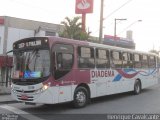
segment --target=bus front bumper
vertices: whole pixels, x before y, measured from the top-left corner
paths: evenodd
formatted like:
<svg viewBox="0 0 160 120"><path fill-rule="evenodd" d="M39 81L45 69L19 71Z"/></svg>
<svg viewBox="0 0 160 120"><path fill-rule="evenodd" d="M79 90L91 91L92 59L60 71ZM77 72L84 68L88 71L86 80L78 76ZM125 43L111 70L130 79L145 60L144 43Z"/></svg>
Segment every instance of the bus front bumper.
<svg viewBox="0 0 160 120"><path fill-rule="evenodd" d="M11 95L13 99L19 101L29 103L33 103L48 104L54 104L53 99L53 97L49 89L47 90L42 92L36 93L32 93L18 92L14 90L11 91Z"/></svg>

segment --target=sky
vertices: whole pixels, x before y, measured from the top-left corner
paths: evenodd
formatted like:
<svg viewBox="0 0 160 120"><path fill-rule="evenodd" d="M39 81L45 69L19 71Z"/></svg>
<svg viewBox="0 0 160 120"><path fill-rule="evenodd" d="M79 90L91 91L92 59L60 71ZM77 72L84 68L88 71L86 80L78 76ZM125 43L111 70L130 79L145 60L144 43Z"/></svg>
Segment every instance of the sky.
<svg viewBox="0 0 160 120"><path fill-rule="evenodd" d="M124 21L117 21L117 31L116 29L117 36L124 37L126 37L126 31L128 30L132 30L133 32L133 39L136 44L136 50L144 51L148 51L152 49L159 50L160 50L160 36L159 38L160 33L159 28L160 30L160 9L159 4L160 6L160 0L104 0L104 12L103 31L103 35L114 35L114 19L120 19L118 18L128 19ZM56 24L60 24L64 19L66 17L72 18L76 16L82 16L79 14L75 14L75 1L77 0L0 0L1 5L0 10L0 16L9 16L33 20L47 22ZM102 0L94 0L93 14L87 14L86 17L86 29L90 31L91 31L91 35L99 37L100 9L100 1ZM142 20L142 22L138 22L138 20Z"/></svg>

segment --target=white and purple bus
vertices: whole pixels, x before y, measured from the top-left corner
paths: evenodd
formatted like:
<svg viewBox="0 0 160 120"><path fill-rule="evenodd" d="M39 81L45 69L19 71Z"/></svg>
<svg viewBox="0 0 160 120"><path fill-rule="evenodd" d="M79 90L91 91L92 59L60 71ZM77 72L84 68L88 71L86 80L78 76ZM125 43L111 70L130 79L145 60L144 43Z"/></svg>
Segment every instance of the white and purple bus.
<svg viewBox="0 0 160 120"><path fill-rule="evenodd" d="M27 103L32 103L53 104L65 102L72 102L75 107L83 107L86 105L90 98L131 91L136 94L139 94L143 88L149 87L158 83L158 70L157 65L158 57L154 54L150 53L140 52L133 50L100 44L57 37L34 37L30 38L26 38L18 41L13 44L13 51L14 57L12 81L12 88L11 92L12 96L15 100L20 101Z"/></svg>

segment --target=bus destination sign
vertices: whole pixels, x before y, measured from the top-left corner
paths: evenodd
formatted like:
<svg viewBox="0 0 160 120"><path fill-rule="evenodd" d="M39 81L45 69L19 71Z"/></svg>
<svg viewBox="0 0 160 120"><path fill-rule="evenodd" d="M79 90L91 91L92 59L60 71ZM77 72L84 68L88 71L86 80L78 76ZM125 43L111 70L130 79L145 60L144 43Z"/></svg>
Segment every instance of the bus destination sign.
<svg viewBox="0 0 160 120"><path fill-rule="evenodd" d="M17 44L17 48L31 47L36 46L42 45L41 40L36 40L38 41L33 41L25 42Z"/></svg>

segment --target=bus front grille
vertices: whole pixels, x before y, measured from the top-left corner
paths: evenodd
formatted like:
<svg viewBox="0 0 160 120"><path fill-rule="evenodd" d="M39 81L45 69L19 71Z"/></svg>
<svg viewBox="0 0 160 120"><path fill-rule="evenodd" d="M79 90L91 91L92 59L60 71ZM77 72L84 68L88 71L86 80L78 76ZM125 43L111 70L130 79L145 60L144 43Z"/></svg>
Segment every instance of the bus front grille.
<svg viewBox="0 0 160 120"><path fill-rule="evenodd" d="M31 93L35 92L35 90L29 91L16 90L16 92L25 93Z"/></svg>
<svg viewBox="0 0 160 120"><path fill-rule="evenodd" d="M28 101L33 101L34 99L34 97L32 96L21 95L17 95L17 97L19 100Z"/></svg>

